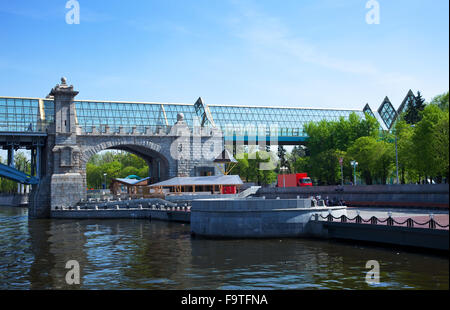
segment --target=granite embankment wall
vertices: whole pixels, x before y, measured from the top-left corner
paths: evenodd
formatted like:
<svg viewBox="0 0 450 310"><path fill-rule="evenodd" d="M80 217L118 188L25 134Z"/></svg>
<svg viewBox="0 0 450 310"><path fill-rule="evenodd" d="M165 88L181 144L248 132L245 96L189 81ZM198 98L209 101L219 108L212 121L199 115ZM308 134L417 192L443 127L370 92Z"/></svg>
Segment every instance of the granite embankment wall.
<svg viewBox="0 0 450 310"><path fill-rule="evenodd" d="M56 207L51 210L51 218L68 219L146 219L190 223L190 207L185 204L178 204L160 199L141 199L116 201L100 200L96 201L86 202L74 207Z"/></svg>
<svg viewBox="0 0 450 310"><path fill-rule="evenodd" d="M410 247L420 249L428 249L442 251L449 251L449 231L444 229L436 229L409 227L349 223L332 222L322 221L312 221L308 222L305 229L311 237L346 240L358 241L381 244L386 244L395 246Z"/></svg>
<svg viewBox="0 0 450 310"><path fill-rule="evenodd" d="M330 211L334 217L339 217L346 214L346 207L312 207L309 199L279 199L274 200L258 199L232 199L228 200L218 199L211 199L207 200L196 200L192 202L191 225L191 231L192 235L213 238L266 238L299 237L309 234L305 229L306 224L310 221L312 214L318 214L326 216Z"/></svg>
<svg viewBox="0 0 450 310"><path fill-rule="evenodd" d="M28 204L28 194L0 194L0 206L19 207L26 207Z"/></svg>
<svg viewBox="0 0 450 310"><path fill-rule="evenodd" d="M307 197L313 195L320 195L324 200L327 196L330 200L344 200L347 206L352 207L381 207L432 208L449 209L449 184L431 184L423 185L409 184L407 185L379 185L357 186L325 186L281 188L261 188L256 195L261 197L264 196L268 199L273 199L277 197L284 199L292 199L298 196L303 197Z"/></svg>
<svg viewBox="0 0 450 310"><path fill-rule="evenodd" d="M145 209L134 209L116 210L112 209L106 210L51 210L51 218L62 219L140 219L157 220L175 222L186 223L190 223L190 212L184 211L153 210L144 208Z"/></svg>

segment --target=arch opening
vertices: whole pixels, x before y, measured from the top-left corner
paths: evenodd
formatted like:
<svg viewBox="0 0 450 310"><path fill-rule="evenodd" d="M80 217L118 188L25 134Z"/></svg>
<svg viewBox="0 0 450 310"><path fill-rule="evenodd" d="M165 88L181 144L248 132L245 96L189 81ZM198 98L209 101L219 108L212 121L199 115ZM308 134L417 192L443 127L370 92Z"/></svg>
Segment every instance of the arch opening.
<svg viewBox="0 0 450 310"><path fill-rule="evenodd" d="M83 165L85 187L87 190L87 198L108 194L113 196L118 194L136 194L143 193L143 189L133 186L127 186L126 184L117 182L118 179L125 179L146 180L140 185L147 185L159 182L169 178L169 163L164 155L154 150L144 146L128 144L121 144L107 147L90 156Z"/></svg>

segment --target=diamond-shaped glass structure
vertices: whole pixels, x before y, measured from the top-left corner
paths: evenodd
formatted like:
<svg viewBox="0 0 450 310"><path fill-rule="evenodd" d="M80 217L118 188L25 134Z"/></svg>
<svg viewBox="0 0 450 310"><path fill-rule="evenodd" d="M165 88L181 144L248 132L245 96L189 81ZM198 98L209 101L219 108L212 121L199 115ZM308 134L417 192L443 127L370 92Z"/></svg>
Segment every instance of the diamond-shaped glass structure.
<svg viewBox="0 0 450 310"><path fill-rule="evenodd" d="M376 118L376 117L369 105L370 104L366 104L363 110L363 112L368 114L373 117Z"/></svg>
<svg viewBox="0 0 450 310"><path fill-rule="evenodd" d="M402 103L397 111L398 115L399 115L406 112L408 108L411 104L415 104L416 97L415 96L411 90L409 90L409 91L404 99Z"/></svg>
<svg viewBox="0 0 450 310"><path fill-rule="evenodd" d="M378 113L388 129L392 129L391 128L397 117L397 113L393 106L388 97L386 97L378 110Z"/></svg>

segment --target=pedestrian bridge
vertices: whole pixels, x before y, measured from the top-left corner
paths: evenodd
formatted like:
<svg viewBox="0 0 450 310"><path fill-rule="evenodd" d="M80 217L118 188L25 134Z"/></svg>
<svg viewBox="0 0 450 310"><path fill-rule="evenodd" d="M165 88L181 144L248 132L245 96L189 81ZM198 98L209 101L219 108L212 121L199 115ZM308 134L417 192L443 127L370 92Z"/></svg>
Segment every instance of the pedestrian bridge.
<svg viewBox="0 0 450 310"><path fill-rule="evenodd" d="M62 78L61 83L56 85L45 98L0 97L0 147L8 151L8 165L0 166L0 175L24 184L39 184L33 188L30 198L30 215L36 217L48 217L52 206L73 205L86 198L86 165L92 155L104 150L114 149L128 151L144 159L149 167L149 175L156 182L179 176L215 175L219 172L212 161L223 151L223 141L255 142L263 140L266 145L294 145L304 143L308 138L304 130L306 124L323 120L336 121L353 113L363 117L368 113L382 119L385 127L391 128L396 113L387 97L375 115L367 104L364 110L295 108L243 106L206 105L200 97L194 104L138 102L122 102L87 100L75 100L78 92ZM31 176L14 169L14 152L22 147L31 150ZM205 153L211 158L204 157Z"/></svg>
<svg viewBox="0 0 450 310"><path fill-rule="evenodd" d="M124 133L134 131L143 133L150 127L153 131L155 127L170 126L176 122L176 118L179 113L183 113L188 126L217 127L225 131L229 128L235 129L240 127L245 130L245 135L233 133L225 139L243 139L248 142L249 130L246 126L251 125L256 127L266 126L266 132L262 133L254 132L255 136L266 136L266 141L270 140L270 128L277 130L276 136L280 144L299 144L308 139L303 127L310 122L325 120L337 120L341 117L347 118L352 112L362 117L365 113L361 110L297 108L206 105L200 97L195 104L160 103L144 102L121 102L86 100L75 100L76 122L87 132L94 130L105 131L107 127L113 132L117 132L121 129ZM53 99L25 98L14 98L0 97L0 132L21 132L26 133L41 132L45 133L49 125L53 123L54 103Z"/></svg>
<svg viewBox="0 0 450 310"><path fill-rule="evenodd" d="M368 103L362 110L342 109L325 109L297 107L260 106L208 105L200 98L193 104L171 103L139 102L102 101L94 100L75 100L75 119L78 125L88 132L94 130L105 131L107 127L113 132L130 132L134 131L143 133L150 128L165 126L170 126L175 123L178 114L183 113L188 126L208 126L220 128L224 133L229 128L244 128L245 134L226 134L224 139L243 139L248 142L248 130L245 126L266 126L266 133L256 133L256 137L266 136L266 141L270 140L270 128L277 127L277 136L279 144L301 144L308 138L303 128L310 122L317 122L322 120L337 121L342 117L348 118L350 114L354 113L363 118L366 112L380 121L380 126L385 129L390 129L400 113L404 112L415 99L414 94L410 90L397 111L386 96L377 112L373 112ZM46 133L50 125L54 123L55 102L53 98L0 97L0 133Z"/></svg>

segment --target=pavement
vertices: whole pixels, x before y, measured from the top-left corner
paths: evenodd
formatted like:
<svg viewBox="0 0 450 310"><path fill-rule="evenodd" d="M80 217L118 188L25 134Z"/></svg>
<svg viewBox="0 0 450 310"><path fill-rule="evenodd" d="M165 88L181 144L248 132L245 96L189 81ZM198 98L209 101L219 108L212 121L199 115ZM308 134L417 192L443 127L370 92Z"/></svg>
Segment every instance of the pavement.
<svg viewBox="0 0 450 310"><path fill-rule="evenodd" d="M400 223L404 222L409 218L413 219L416 223L414 223L414 227L419 227L428 228L428 224L424 225L418 225L417 223L422 224L428 222L432 213L433 219L441 226L448 226L446 227L440 227L436 224L436 229L444 229L449 230L449 211L439 210L406 209L396 210L388 209L356 208L347 208L347 218L353 218L357 216L357 212L359 209L360 216L365 220L369 220L373 216L377 217L378 219L383 221L389 217L388 212L392 212L392 217L395 221ZM395 223L394 226L407 226L406 223L400 225ZM380 225L386 225L386 223L377 223Z"/></svg>

